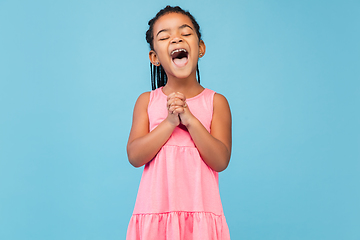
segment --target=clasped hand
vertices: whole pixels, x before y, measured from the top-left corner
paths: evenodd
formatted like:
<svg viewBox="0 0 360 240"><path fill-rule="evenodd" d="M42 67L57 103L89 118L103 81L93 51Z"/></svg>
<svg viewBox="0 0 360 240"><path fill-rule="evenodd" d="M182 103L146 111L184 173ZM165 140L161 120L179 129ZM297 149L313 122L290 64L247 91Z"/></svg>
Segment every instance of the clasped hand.
<svg viewBox="0 0 360 240"><path fill-rule="evenodd" d="M167 98L168 120L173 124L177 126L181 123L186 126L188 126L189 122L189 121L193 116L189 110L186 101L184 94L178 92L169 94Z"/></svg>

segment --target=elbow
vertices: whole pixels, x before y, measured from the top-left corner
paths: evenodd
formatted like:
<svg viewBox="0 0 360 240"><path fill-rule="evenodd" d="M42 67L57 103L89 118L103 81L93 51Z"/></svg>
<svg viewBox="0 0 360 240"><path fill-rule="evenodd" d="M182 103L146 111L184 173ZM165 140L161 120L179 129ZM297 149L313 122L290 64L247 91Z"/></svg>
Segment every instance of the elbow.
<svg viewBox="0 0 360 240"><path fill-rule="evenodd" d="M226 152L226 153L219 154L215 154L208 156L207 157L203 156L202 157L205 163L213 170L217 172L221 172L225 170L228 166L230 161L230 152Z"/></svg>
<svg viewBox="0 0 360 240"><path fill-rule="evenodd" d="M144 165L145 164L141 164L139 160L138 161L139 158L136 153L137 152L131 151L131 149L128 144L127 149L127 154L129 163L136 168L138 168Z"/></svg>
<svg viewBox="0 0 360 240"><path fill-rule="evenodd" d="M228 166L230 161L231 155L231 147L229 148L225 147L220 153L215 156L217 156L216 158L217 160L213 163L216 163L212 169L217 172L221 172L225 170Z"/></svg>
<svg viewBox="0 0 360 240"><path fill-rule="evenodd" d="M221 164L220 164L214 168L212 169L217 172L221 172L223 171L228 167L229 161L227 161L225 162Z"/></svg>
<svg viewBox="0 0 360 240"><path fill-rule="evenodd" d="M144 164L139 162L138 160L137 162L137 158L132 156L129 154L128 155L128 160L130 164L136 168L138 168L144 165Z"/></svg>
<svg viewBox="0 0 360 240"><path fill-rule="evenodd" d="M137 168L138 168L144 165L145 164L141 163L142 162L138 160L138 157L134 156L136 154L131 154L128 150L128 159L130 164Z"/></svg>
<svg viewBox="0 0 360 240"><path fill-rule="evenodd" d="M144 155L142 151L138 151L137 149L132 149L128 147L127 150L128 160L130 164L136 168L142 167L144 165L151 160L152 159L150 159Z"/></svg>
<svg viewBox="0 0 360 240"><path fill-rule="evenodd" d="M132 161L129 159L130 164L136 168L141 168L139 167L143 166L143 164L139 164L134 161Z"/></svg>
<svg viewBox="0 0 360 240"><path fill-rule="evenodd" d="M230 161L230 153L225 157L221 159L221 160L216 163L218 163L213 170L217 172L221 172L225 170L228 166Z"/></svg>

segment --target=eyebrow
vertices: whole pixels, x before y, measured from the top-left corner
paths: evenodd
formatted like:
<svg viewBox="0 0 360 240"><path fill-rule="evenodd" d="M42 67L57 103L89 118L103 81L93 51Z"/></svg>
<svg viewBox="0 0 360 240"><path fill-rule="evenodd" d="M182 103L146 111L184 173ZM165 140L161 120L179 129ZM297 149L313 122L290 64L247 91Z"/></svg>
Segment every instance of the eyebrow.
<svg viewBox="0 0 360 240"><path fill-rule="evenodd" d="M187 24L184 24L180 26L179 29L183 29L187 27L191 29L192 31L193 29L193 28ZM165 32L171 30L169 29L163 29L159 31L156 35L157 37L161 32Z"/></svg>

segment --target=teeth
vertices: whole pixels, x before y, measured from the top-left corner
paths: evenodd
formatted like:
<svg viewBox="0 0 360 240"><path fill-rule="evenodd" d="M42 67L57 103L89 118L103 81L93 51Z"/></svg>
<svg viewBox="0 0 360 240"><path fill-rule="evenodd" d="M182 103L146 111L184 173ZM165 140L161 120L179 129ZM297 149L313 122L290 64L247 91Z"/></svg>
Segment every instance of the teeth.
<svg viewBox="0 0 360 240"><path fill-rule="evenodd" d="M176 49L172 51L171 54L172 55L177 52L183 51L181 52L188 52L184 49Z"/></svg>

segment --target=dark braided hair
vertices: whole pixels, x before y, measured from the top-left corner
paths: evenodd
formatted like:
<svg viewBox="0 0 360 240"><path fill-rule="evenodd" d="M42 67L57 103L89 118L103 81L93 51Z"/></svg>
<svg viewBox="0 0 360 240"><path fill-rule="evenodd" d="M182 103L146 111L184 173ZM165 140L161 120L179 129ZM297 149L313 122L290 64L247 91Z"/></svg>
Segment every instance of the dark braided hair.
<svg viewBox="0 0 360 240"><path fill-rule="evenodd" d="M153 32L153 27L156 21L162 16L169 13L180 13L185 15L189 17L194 27L197 34L199 40L201 40L200 26L199 25L196 21L194 17L187 11L185 11L181 8L178 6L172 7L168 5L163 9L162 9L158 12L154 18L153 18L148 22L149 28L146 33L146 40L149 44L151 50L154 50L153 41L154 37ZM160 87L164 86L167 82L167 77L165 72L162 66L156 66L154 65L150 62L151 79L152 89L153 90ZM197 64L197 77L199 84L200 82L200 77L199 68Z"/></svg>

